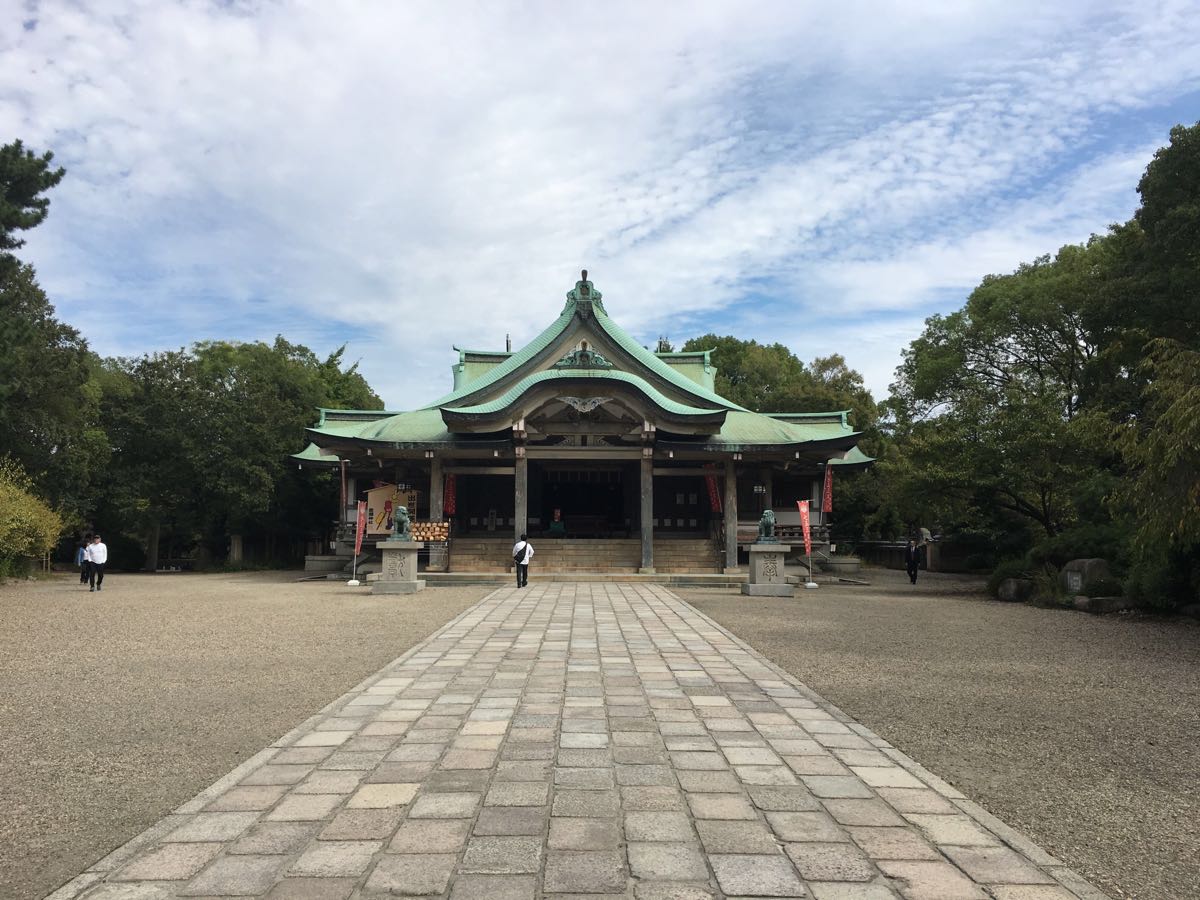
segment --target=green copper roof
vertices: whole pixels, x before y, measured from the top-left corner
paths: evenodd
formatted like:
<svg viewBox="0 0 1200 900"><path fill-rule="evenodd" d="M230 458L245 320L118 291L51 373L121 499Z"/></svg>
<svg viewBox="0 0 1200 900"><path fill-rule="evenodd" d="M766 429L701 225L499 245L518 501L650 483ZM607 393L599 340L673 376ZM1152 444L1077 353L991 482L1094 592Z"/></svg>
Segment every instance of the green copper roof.
<svg viewBox="0 0 1200 900"><path fill-rule="evenodd" d="M849 450L846 456L840 459L830 459L829 464L836 466L862 467L875 461L875 459L866 455L856 446Z"/></svg>
<svg viewBox="0 0 1200 900"><path fill-rule="evenodd" d="M767 415L743 411L731 411L727 416L720 433L706 441L709 446L732 445L778 445L797 444L838 439L854 440L859 434L836 423L809 423L805 424L786 422Z"/></svg>
<svg viewBox="0 0 1200 900"><path fill-rule="evenodd" d="M338 464L340 460L338 456L334 455L326 455L322 454L318 445L310 442L304 450L295 454L290 454L291 458L303 463L318 465L327 465L332 466Z"/></svg>
<svg viewBox="0 0 1200 900"><path fill-rule="evenodd" d="M503 361L423 408L446 407L482 391L515 373L532 361L563 335L578 314L583 322L593 321L605 336L650 373L699 404L734 410L744 409L673 368L638 342L611 319L602 305L599 292L592 291L592 300L578 298L579 287L578 283L576 290L571 292L558 318L529 343Z"/></svg>
<svg viewBox="0 0 1200 900"><path fill-rule="evenodd" d="M534 372L518 382L503 394L486 403L464 407L445 407L447 412L466 415L486 415L500 412L519 401L526 392L535 386L555 381L570 380L594 381L598 383L615 382L635 388L663 410L679 416L708 416L724 410L690 406L675 401L663 394L647 381L637 375L612 369L556 369Z"/></svg>

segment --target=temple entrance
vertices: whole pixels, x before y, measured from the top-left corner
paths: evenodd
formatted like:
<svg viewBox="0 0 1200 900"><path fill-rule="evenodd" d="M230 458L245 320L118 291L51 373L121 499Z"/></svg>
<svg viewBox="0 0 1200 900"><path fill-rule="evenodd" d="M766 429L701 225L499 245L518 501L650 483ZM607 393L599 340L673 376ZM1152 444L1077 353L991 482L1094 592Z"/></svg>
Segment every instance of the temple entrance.
<svg viewBox="0 0 1200 900"><path fill-rule="evenodd" d="M598 463L581 466L577 463L530 461L530 533L552 538L626 538L631 536L637 527L637 466L624 463Z"/></svg>
<svg viewBox="0 0 1200 900"><path fill-rule="evenodd" d="M512 475L484 475L458 474L456 529L459 534L494 534L509 537L513 530L515 510Z"/></svg>
<svg viewBox="0 0 1200 900"><path fill-rule="evenodd" d="M719 513L712 513L708 490L704 478L699 476L656 477L654 485L654 523L655 535L660 537L673 536L701 537L710 533L710 520L713 515L720 517Z"/></svg>

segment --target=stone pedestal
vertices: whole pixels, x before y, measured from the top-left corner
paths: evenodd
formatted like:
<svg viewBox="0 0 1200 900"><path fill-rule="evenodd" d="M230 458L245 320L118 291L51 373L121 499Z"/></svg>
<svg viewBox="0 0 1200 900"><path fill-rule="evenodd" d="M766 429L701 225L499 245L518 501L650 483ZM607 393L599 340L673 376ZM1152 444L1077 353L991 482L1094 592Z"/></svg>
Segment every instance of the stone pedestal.
<svg viewBox="0 0 1200 900"><path fill-rule="evenodd" d="M424 545L420 542L402 541L391 540L377 544L382 553L383 569L378 580L373 583L372 594L409 594L425 589L426 581L417 579L417 551Z"/></svg>
<svg viewBox="0 0 1200 900"><path fill-rule="evenodd" d="M742 593L751 596L766 596L789 597L793 596L793 586L786 581L784 566L784 559L791 546L778 543L754 543L749 546L750 569L749 582L741 586Z"/></svg>

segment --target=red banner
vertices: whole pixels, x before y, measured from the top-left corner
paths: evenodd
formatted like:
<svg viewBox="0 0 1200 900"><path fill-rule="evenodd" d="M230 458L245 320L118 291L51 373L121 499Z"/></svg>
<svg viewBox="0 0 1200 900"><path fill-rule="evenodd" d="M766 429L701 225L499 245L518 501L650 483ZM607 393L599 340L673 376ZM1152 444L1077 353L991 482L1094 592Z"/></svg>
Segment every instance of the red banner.
<svg viewBox="0 0 1200 900"><path fill-rule="evenodd" d="M456 477L453 473L445 476L443 502L443 515L447 517L456 515Z"/></svg>
<svg viewBox="0 0 1200 900"><path fill-rule="evenodd" d="M367 501L358 501L357 506L356 538L355 543L355 556L357 557L361 551L363 537L366 529L367 511Z"/></svg>
<svg viewBox="0 0 1200 900"><path fill-rule="evenodd" d="M710 503L710 508L711 512L718 513L722 512L722 503L721 492L718 483L716 474L712 474L705 476ZM704 468L715 468L710 464L706 464Z"/></svg>
<svg viewBox="0 0 1200 900"><path fill-rule="evenodd" d="M826 462L824 481L822 496L822 513L832 513L833 470L831 463Z"/></svg>
<svg viewBox="0 0 1200 900"><path fill-rule="evenodd" d="M805 500L797 501L803 534L806 555L811 555L812 549L810 523L809 501Z"/></svg>

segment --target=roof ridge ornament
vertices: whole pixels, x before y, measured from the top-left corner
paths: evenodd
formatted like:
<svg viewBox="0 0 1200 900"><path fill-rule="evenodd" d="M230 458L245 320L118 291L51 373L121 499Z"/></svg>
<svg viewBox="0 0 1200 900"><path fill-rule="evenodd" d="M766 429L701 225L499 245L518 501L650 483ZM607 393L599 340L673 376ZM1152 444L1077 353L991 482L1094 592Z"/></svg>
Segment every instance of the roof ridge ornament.
<svg viewBox="0 0 1200 900"><path fill-rule="evenodd" d="M601 311L605 311L602 302L602 293L595 289L593 284L588 278L587 270L583 269L581 273L581 277L572 290L567 293L567 300L585 308L593 304L598 307Z"/></svg>
<svg viewBox="0 0 1200 900"><path fill-rule="evenodd" d="M613 368L613 364L597 352L586 347L582 347L571 351L556 363L554 367L558 369L575 368L592 369L596 368L609 369Z"/></svg>

